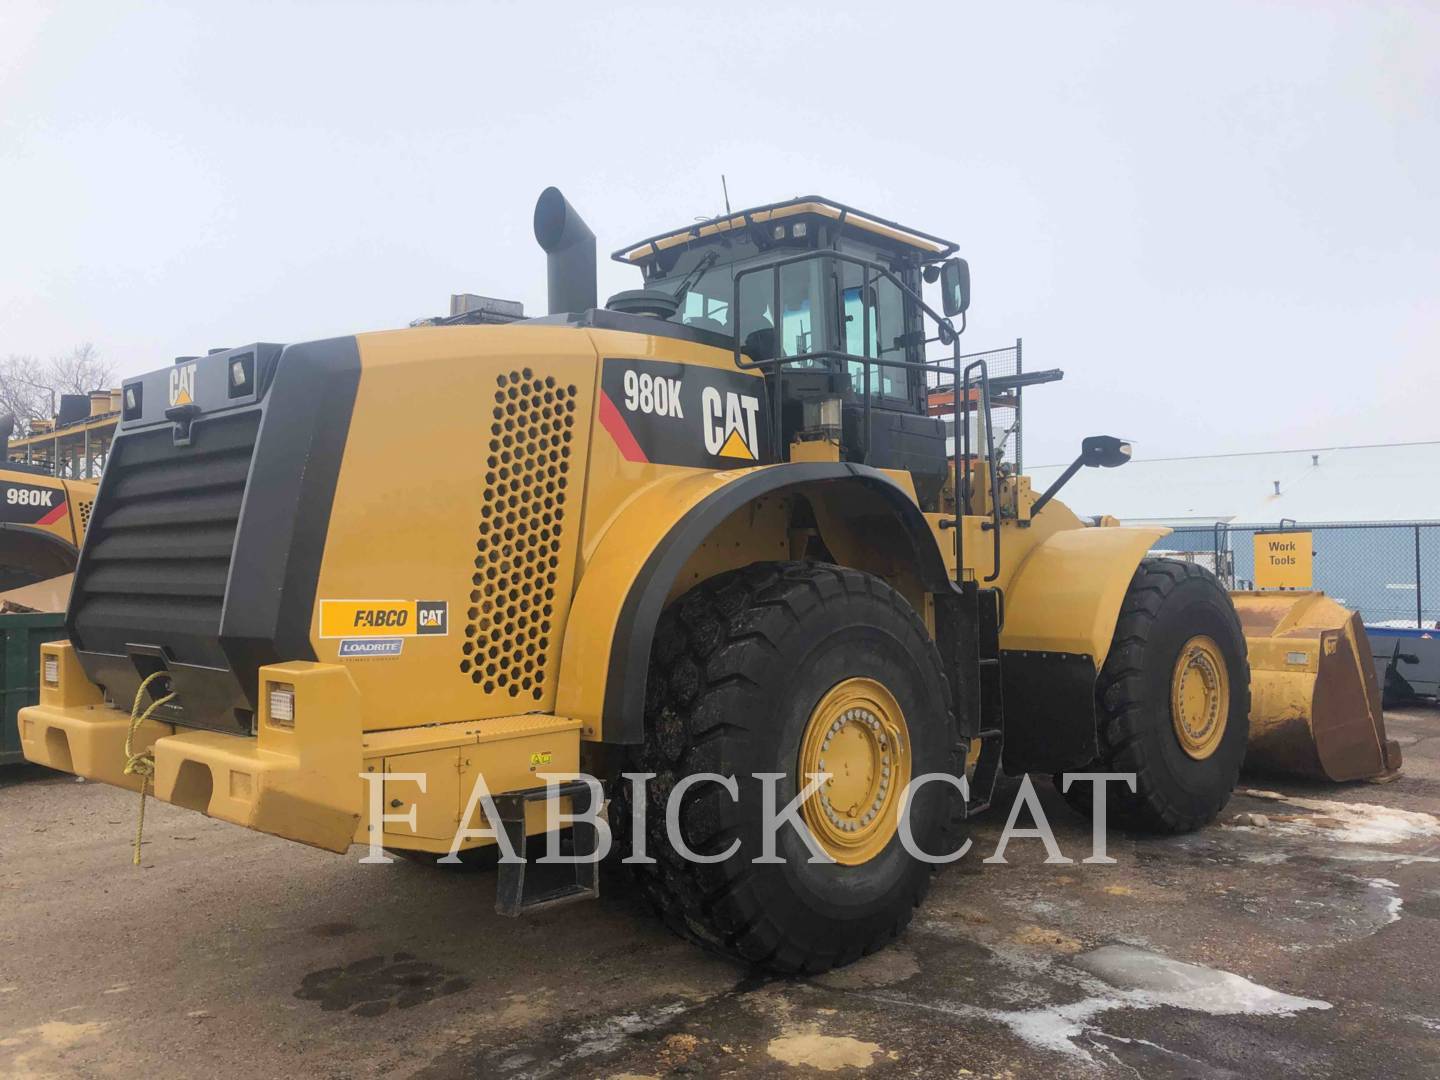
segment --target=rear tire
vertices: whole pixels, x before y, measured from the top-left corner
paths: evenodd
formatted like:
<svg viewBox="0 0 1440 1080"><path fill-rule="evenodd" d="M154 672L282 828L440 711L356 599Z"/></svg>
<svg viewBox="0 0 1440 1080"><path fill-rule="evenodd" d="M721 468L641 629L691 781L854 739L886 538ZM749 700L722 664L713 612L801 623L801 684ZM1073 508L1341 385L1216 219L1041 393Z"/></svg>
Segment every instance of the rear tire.
<svg viewBox="0 0 1440 1080"><path fill-rule="evenodd" d="M1248 742L1250 695L1246 643L1230 596L1208 570L1181 560L1158 558L1141 561L1126 593L1110 651L1097 681L1096 709L1100 755L1090 770L1136 774L1137 792L1114 780L1106 782L1108 821L1130 830L1166 833L1190 832L1212 822L1229 800L1238 779ZM1178 722L1174 700L1179 669L1191 662L1190 679L1215 678L1215 704L1224 706L1223 729L1217 733L1181 707ZM1092 811L1092 784L1076 780L1065 795L1071 806L1086 816Z"/></svg>
<svg viewBox="0 0 1440 1080"><path fill-rule="evenodd" d="M647 686L645 745L631 755L627 770L658 774L647 783L646 847L655 865L632 865L642 889L669 927L694 942L775 971L815 973L845 964L890 942L903 930L928 889L934 867L908 855L897 834L877 838L858 864L810 862L810 850L792 827L779 828L775 847L784 864L761 864L761 773L784 773L776 788L777 811L798 794L802 745L837 688L846 683L882 684L908 730L910 777L941 771L964 775L941 659L919 616L886 582L858 571L817 563L761 563L705 581L670 606L657 625ZM922 852L951 853L961 810L957 791L947 783L931 782L917 792L911 808L912 835ZM688 789L678 819L685 844L699 854L721 854L738 838L741 846L724 862L697 865L681 857L666 837L664 805L681 778L703 771L737 780L737 801L713 780ZM621 781L613 791L611 819L619 846L630 852L631 784Z"/></svg>

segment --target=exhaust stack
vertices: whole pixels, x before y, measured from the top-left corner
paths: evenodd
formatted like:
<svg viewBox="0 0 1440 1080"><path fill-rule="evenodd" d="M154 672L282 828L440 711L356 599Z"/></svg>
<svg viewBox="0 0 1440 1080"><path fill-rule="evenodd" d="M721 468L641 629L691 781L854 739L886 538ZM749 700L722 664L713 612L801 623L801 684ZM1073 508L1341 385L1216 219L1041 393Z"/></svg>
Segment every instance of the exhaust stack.
<svg viewBox="0 0 1440 1080"><path fill-rule="evenodd" d="M534 213L534 231L537 241L547 254L548 307L550 315L583 311L597 306L597 271L595 236L557 188L550 186L539 196Z"/></svg>

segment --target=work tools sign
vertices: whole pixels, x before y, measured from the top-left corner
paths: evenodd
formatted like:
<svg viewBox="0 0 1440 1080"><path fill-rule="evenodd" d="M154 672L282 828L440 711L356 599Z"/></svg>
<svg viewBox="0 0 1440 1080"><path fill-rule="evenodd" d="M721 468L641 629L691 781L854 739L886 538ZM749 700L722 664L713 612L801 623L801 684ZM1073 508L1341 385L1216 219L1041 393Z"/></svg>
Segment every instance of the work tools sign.
<svg viewBox="0 0 1440 1080"><path fill-rule="evenodd" d="M1256 533L1253 538L1254 548L1254 584L1257 589L1298 589L1307 590L1313 588L1313 545L1311 532L1288 531L1277 533Z"/></svg>
<svg viewBox="0 0 1440 1080"><path fill-rule="evenodd" d="M732 468L758 464L766 460L767 419L763 380L737 372L691 364L653 360L605 359L599 413L601 423L627 461L707 468Z"/></svg>

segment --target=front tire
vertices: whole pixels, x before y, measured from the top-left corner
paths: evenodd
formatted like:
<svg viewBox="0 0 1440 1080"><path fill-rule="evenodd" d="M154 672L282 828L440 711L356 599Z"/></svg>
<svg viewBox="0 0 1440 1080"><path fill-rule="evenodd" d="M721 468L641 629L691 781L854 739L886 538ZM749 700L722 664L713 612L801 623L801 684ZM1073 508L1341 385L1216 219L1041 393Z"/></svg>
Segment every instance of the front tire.
<svg viewBox="0 0 1440 1080"><path fill-rule="evenodd" d="M814 973L851 962L893 940L903 929L928 890L933 868L904 851L894 820L901 780L931 772L960 774L963 764L940 658L921 620L903 597L876 576L817 563L762 563L703 582L666 609L656 630L646 696L646 742L627 763L630 771L650 772L646 818L647 850L656 865L633 865L645 893L670 927L693 941L772 970ZM762 787L756 773L779 773L774 806L781 809L803 788L802 762L824 761L833 784L807 802L802 813L813 837L837 862L810 862L810 850L793 828L781 826L775 839L780 864L755 864L762 850ZM910 810L911 833L922 852L951 853L960 813L958 792L948 783L932 782L918 790ZM702 771L736 779L739 795L735 800L713 780L688 789L679 812L680 835L691 850L707 856L722 853L737 839L740 847L722 863L698 864L683 858L667 838L664 815L667 796L682 778ZM617 840L629 848L630 784L620 783L613 801Z"/></svg>
<svg viewBox="0 0 1440 1080"><path fill-rule="evenodd" d="M1109 654L1097 681L1096 707L1100 757L1091 770L1135 774L1137 790L1132 794L1122 781L1107 782L1107 819L1121 827L1139 831L1174 833L1193 831L1213 821L1227 803L1236 784L1248 743L1250 696L1246 642L1230 597L1210 571L1182 560L1157 558L1141 561L1127 590ZM1092 784L1076 781L1065 795L1073 808L1088 815L1092 806Z"/></svg>

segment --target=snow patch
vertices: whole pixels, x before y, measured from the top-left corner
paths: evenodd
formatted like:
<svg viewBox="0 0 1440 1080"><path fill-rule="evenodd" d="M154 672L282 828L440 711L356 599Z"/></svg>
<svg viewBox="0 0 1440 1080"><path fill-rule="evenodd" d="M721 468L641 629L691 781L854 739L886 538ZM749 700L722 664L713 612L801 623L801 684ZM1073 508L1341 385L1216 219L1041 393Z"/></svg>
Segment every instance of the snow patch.
<svg viewBox="0 0 1440 1080"><path fill-rule="evenodd" d="M1241 856L1244 861L1265 865L1277 865L1288 861L1290 856L1283 852L1264 852L1262 853L1248 853Z"/></svg>
<svg viewBox="0 0 1440 1080"><path fill-rule="evenodd" d="M1342 850L1331 853L1328 857L1342 861L1394 863L1403 867L1416 863L1429 864L1440 863L1440 857L1392 852L1385 852L1361 849L1348 851Z"/></svg>
<svg viewBox="0 0 1440 1080"><path fill-rule="evenodd" d="M1105 1012L1122 1008L1149 1009L1166 1006L1218 1015L1254 1015L1291 1016L1306 1009L1330 1010L1330 1003L1281 993L1232 973L1180 961L1130 945L1108 945L1084 954L1070 961L1082 971L1081 981L1091 993L1080 1000L1035 1009L1013 1010L987 1009L978 1006L909 1001L905 1003L953 1015L984 1018L1001 1023L1030 1045L1094 1062L1094 1057L1075 1040L1094 1036L1092 1021Z"/></svg>
<svg viewBox="0 0 1440 1080"><path fill-rule="evenodd" d="M1166 1005L1217 1015L1268 1015L1289 1016L1306 1009L1330 1009L1330 1003L1286 994L1253 982L1233 973L1180 961L1149 951L1121 945L1108 945L1082 955L1075 960L1078 966L1121 990L1127 1003L1145 1008Z"/></svg>
<svg viewBox="0 0 1440 1080"><path fill-rule="evenodd" d="M1402 898L1393 892L1399 888L1398 883L1382 878L1367 879L1367 884L1372 888L1382 890L1391 894L1386 899L1387 925L1400 920L1403 903Z"/></svg>
<svg viewBox="0 0 1440 1080"><path fill-rule="evenodd" d="M1429 813L1408 811L1371 803L1352 803L1284 795L1275 792L1251 789L1244 792L1248 796L1283 802L1296 808L1313 811L1316 816L1275 823L1272 827L1278 831L1319 831L1331 839L1354 844L1395 844L1408 840L1440 837L1440 819Z"/></svg>

